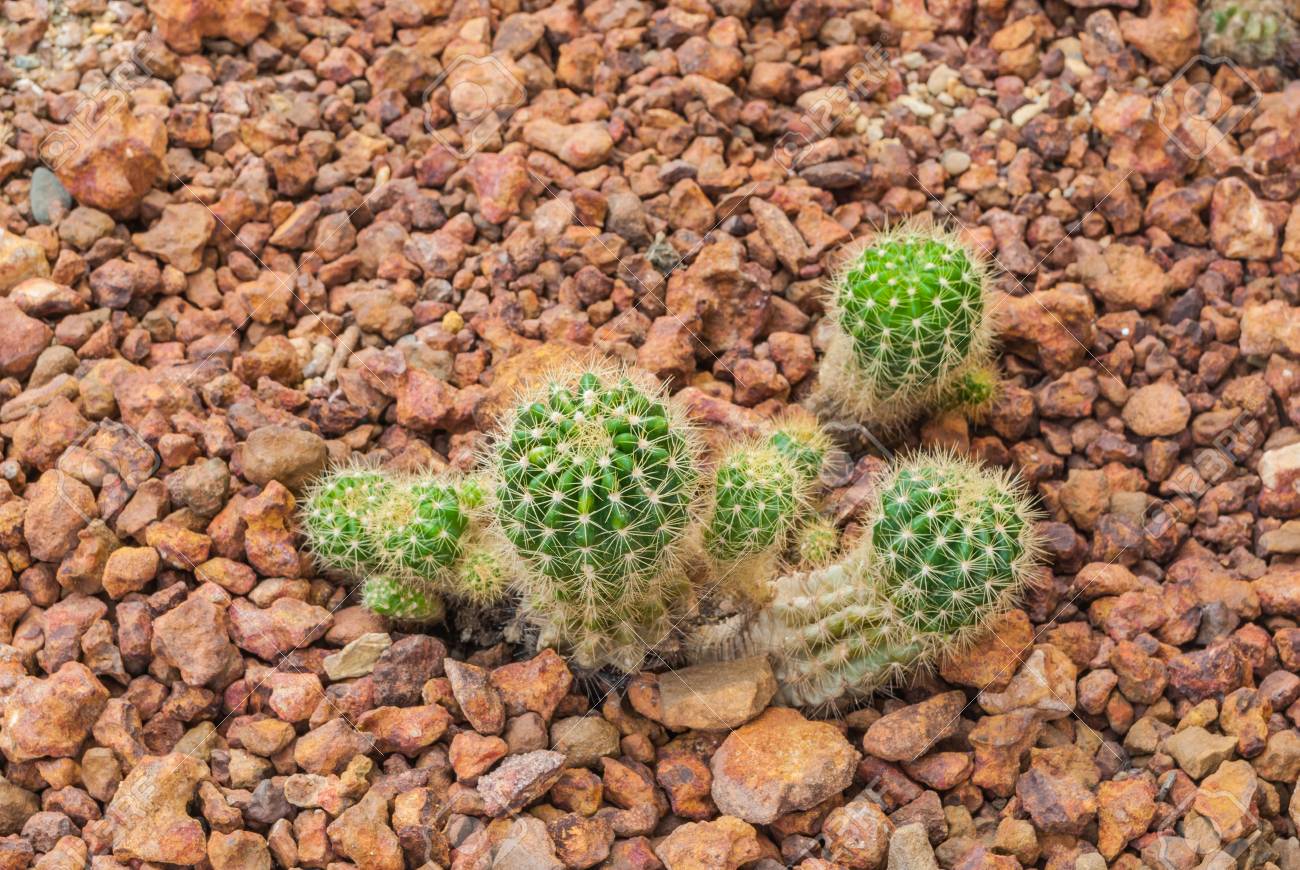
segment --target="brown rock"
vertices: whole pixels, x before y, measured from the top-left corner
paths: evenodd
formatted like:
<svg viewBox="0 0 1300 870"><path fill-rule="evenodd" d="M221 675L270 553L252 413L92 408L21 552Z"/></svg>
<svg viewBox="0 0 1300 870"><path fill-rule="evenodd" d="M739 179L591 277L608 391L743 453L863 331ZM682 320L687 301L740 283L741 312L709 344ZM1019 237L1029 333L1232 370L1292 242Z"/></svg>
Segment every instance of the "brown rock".
<svg viewBox="0 0 1300 870"><path fill-rule="evenodd" d="M500 734L504 727L506 712L499 692L491 685L489 673L485 669L469 664L447 659L443 665L457 704L473 728L481 734L490 735Z"/></svg>
<svg viewBox="0 0 1300 870"><path fill-rule="evenodd" d="M43 247L38 243L11 232L0 233L0 294L8 294L11 290L29 279L47 277L51 272Z"/></svg>
<svg viewBox="0 0 1300 870"><path fill-rule="evenodd" d="M341 814L327 829L330 842L338 853L348 858L357 866L371 870L403 870L404 862L401 846L397 836L390 827L387 801L376 791L371 790L355 805Z"/></svg>
<svg viewBox="0 0 1300 870"><path fill-rule="evenodd" d="M1172 288L1172 282L1167 272L1139 247L1113 243L1100 255L1090 255L1080 260L1079 267L1086 281L1112 310L1136 309L1140 311L1150 310L1163 302Z"/></svg>
<svg viewBox="0 0 1300 870"><path fill-rule="evenodd" d="M267 0L150 0L147 4L161 35L172 49L185 54L197 52L204 38L226 38L242 46L250 43L262 33L270 21L271 3Z"/></svg>
<svg viewBox="0 0 1300 870"><path fill-rule="evenodd" d="M822 833L826 843L825 852L828 859L851 870L880 870L887 854L894 825L875 802L869 798L857 800L831 811L822 826Z"/></svg>
<svg viewBox="0 0 1300 870"><path fill-rule="evenodd" d="M500 694L508 715L515 716L531 711L541 716L544 721L549 721L561 701L568 692L573 680L572 674L564 661L554 650L546 649L530 660L508 664L493 670L490 681Z"/></svg>
<svg viewBox="0 0 1300 870"><path fill-rule="evenodd" d="M1128 843L1145 833L1154 817L1156 809L1155 799L1156 787L1150 776L1139 775L1127 779L1100 783L1097 800L1099 815L1098 849L1107 860L1112 860L1122 852Z"/></svg>
<svg viewBox="0 0 1300 870"><path fill-rule="evenodd" d="M159 555L153 547L122 547L112 552L107 559L102 577L102 584L105 592L113 599L119 599L130 593L144 589L155 576L159 565Z"/></svg>
<svg viewBox="0 0 1300 870"><path fill-rule="evenodd" d="M327 460L326 444L320 436L301 429L274 425L259 428L250 433L247 441L241 449L242 474L249 481L262 487L276 480L293 492L300 492L303 486L323 470Z"/></svg>
<svg viewBox="0 0 1300 870"><path fill-rule="evenodd" d="M1210 236L1212 244L1219 253L1229 258L1267 260L1277 255L1278 247L1278 232L1264 205L1244 181L1236 177L1226 177L1219 180L1215 187L1211 204Z"/></svg>
<svg viewBox="0 0 1300 870"><path fill-rule="evenodd" d="M57 469L52 469L43 473L36 483L29 486L26 495L28 503L23 530L32 558L43 561L57 562L74 549L78 542L78 534L98 513L93 492L84 483Z"/></svg>
<svg viewBox="0 0 1300 870"><path fill-rule="evenodd" d="M375 748L381 753L398 753L414 758L422 749L435 743L445 732L452 718L445 708L435 705L424 705L410 708L382 707L364 712L356 721L356 728L362 732L371 734L375 739Z"/></svg>
<svg viewBox="0 0 1300 870"><path fill-rule="evenodd" d="M200 822L187 814L187 806L193 798L198 784L209 776L208 767L202 761L180 752L163 756L147 756L133 768L119 787L104 816L111 827L113 855L119 860L191 865L202 861L207 853L204 830Z"/></svg>
<svg viewBox="0 0 1300 870"><path fill-rule="evenodd" d="M76 757L109 698L108 692L85 665L71 661L64 664L46 680L26 675L16 681L6 701L0 733L0 750L12 764L47 757Z"/></svg>
<svg viewBox="0 0 1300 870"><path fill-rule="evenodd" d="M1123 409L1124 423L1135 433L1144 437L1156 437L1177 435L1186 429L1191 411L1189 402L1175 385L1165 380L1133 391Z"/></svg>
<svg viewBox="0 0 1300 870"><path fill-rule="evenodd" d="M167 136L163 123L155 115L135 116L123 101L108 100L95 122L95 134L89 138L72 126L56 129L40 145L41 154L54 168L59 180L78 203L121 217L134 215L142 198L164 176Z"/></svg>
<svg viewBox="0 0 1300 870"><path fill-rule="evenodd" d="M495 771L480 778L477 792L482 796L486 812L494 818L520 810L540 797L555 783L564 767L566 759L562 753L545 750L539 750L519 755L511 756L501 763Z"/></svg>
<svg viewBox="0 0 1300 870"><path fill-rule="evenodd" d="M164 262L186 273L197 272L202 265L202 254L216 227L216 219L210 209L200 203L184 203L165 206L161 217L147 232L135 234L131 239L138 249L156 256Z"/></svg>
<svg viewBox="0 0 1300 870"><path fill-rule="evenodd" d="M956 733L962 712L966 706L965 693L958 691L937 695L920 703L901 708L885 715L870 726L863 738L863 748L867 753L889 761L914 761L927 752L939 741Z"/></svg>
<svg viewBox="0 0 1300 870"><path fill-rule="evenodd" d="M597 865L608 857L616 835L609 820L604 817L587 818L570 812L547 823L547 831L555 846L557 856L567 869L582 870Z"/></svg>
<svg viewBox="0 0 1300 870"><path fill-rule="evenodd" d="M224 609L201 590L193 594L183 603L157 618L154 623L153 650L162 660L179 669L182 679L189 685L222 689L243 673L243 659L228 635Z"/></svg>
<svg viewBox="0 0 1300 870"><path fill-rule="evenodd" d="M1172 70L1180 69L1196 52L1200 44L1200 36L1197 5L1191 0L1154 0L1148 16L1144 18L1121 15L1120 30L1125 42L1135 47L1154 62Z"/></svg>
<svg viewBox="0 0 1300 870"><path fill-rule="evenodd" d="M782 814L812 807L848 786L859 757L839 730L827 723L809 721L796 711L785 708L770 708L755 720L731 733L710 762L713 776L712 796L720 811L756 823L768 824Z"/></svg>
<svg viewBox="0 0 1300 870"><path fill-rule="evenodd" d="M759 858L762 854L756 830L750 825L735 817L724 815L713 821L688 823L678 827L654 849L666 870L736 870L742 865Z"/></svg>
<svg viewBox="0 0 1300 870"><path fill-rule="evenodd" d="M271 870L272 860L266 839L251 831L236 831L228 833L213 831L208 842L208 859L214 870Z"/></svg>
<svg viewBox="0 0 1300 870"><path fill-rule="evenodd" d="M669 671L659 676L660 722L670 728L685 730L731 730L749 721L762 711L775 694L777 686L770 664L765 656L729 662L699 665Z"/></svg>

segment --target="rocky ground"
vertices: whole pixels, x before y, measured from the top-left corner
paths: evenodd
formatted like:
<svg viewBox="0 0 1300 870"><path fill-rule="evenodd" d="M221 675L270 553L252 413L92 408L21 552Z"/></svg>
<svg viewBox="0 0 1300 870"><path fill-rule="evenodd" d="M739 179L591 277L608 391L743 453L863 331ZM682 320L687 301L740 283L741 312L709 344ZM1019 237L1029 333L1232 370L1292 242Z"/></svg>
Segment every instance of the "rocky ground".
<svg viewBox="0 0 1300 870"><path fill-rule="evenodd" d="M0 867L473 868L1080 868L1300 867L1300 567L1300 204L1300 87L1278 72L1197 63L1196 7L1188 0L825 0L539 3L385 0L4 0L0 73L0 690ZM1050 579L976 648L874 706L825 721L769 705L773 679L764 661L642 674L615 691L577 679L555 653L466 645L457 631L405 632L361 610L350 585L317 575L295 532L295 493L320 468L361 452L398 468L468 467L521 376L585 344L662 376L717 436L745 431L809 394L823 346L821 282L846 243L911 215L954 227L996 265L1005 390L986 421L924 420L903 442L946 444L1022 473L1049 513ZM883 446L872 432L835 428L852 458L827 501L849 533Z"/></svg>

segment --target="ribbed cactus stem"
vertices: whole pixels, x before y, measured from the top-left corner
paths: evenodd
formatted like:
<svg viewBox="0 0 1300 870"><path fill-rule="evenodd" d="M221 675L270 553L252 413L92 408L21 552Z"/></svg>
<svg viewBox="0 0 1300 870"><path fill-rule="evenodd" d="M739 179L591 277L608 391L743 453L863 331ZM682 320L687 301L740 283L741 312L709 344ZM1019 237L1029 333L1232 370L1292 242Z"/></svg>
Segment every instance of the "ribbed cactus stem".
<svg viewBox="0 0 1300 870"><path fill-rule="evenodd" d="M987 272L981 261L954 236L937 230L904 227L882 234L852 258L832 281L829 318L833 337L822 367L817 401L829 409L869 424L892 427L941 402L964 372L986 362L991 333L986 295Z"/></svg>
<svg viewBox="0 0 1300 870"><path fill-rule="evenodd" d="M370 514L366 526L384 568L397 576L435 580L460 554L460 539L469 524L468 510L483 496L475 488L465 492L450 478L434 475L420 475L399 480L389 489L381 506Z"/></svg>
<svg viewBox="0 0 1300 870"><path fill-rule="evenodd" d="M643 639L666 606L662 587L676 569L698 494L700 474L692 431L656 385L637 382L627 371L595 363L582 369L558 373L520 403L499 434L492 458L498 529L521 561L518 572L526 591L525 606L553 644L574 650L580 664L600 663L604 649L638 642L622 637L629 633Z"/></svg>

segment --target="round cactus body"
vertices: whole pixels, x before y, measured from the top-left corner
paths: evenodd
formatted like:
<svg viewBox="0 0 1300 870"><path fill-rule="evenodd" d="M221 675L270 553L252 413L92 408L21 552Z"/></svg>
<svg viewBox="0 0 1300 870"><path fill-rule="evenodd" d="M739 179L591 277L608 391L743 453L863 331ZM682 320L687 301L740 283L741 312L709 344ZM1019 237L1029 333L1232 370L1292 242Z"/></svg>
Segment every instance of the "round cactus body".
<svg viewBox="0 0 1300 870"><path fill-rule="evenodd" d="M806 485L799 466L781 450L769 444L737 448L723 458L716 473L714 510L705 533L706 548L714 559L725 562L760 553L783 544L787 533L799 518L804 506Z"/></svg>
<svg viewBox="0 0 1300 870"><path fill-rule="evenodd" d="M644 620L656 621L664 605L664 579L674 572L693 514L700 478L692 432L657 388L640 385L622 370L596 364L549 379L536 394L524 401L505 425L492 458L496 476L495 508L499 529L523 563L517 572L526 590L524 607L535 622L544 624L544 638L562 647L596 650L619 631L644 634ZM600 659L593 651L580 665Z"/></svg>
<svg viewBox="0 0 1300 870"><path fill-rule="evenodd" d="M449 580L450 590L455 596L475 606L488 607L500 602L510 593L511 575L507 564L500 555L479 541L467 542L463 553L454 568L454 573Z"/></svg>
<svg viewBox="0 0 1300 870"><path fill-rule="evenodd" d="M377 614L397 622L438 622L444 618L445 613L443 601L435 592L418 584L405 581L385 575L373 575L365 580L362 590L362 602L366 608Z"/></svg>
<svg viewBox="0 0 1300 870"><path fill-rule="evenodd" d="M999 491L998 476L950 460L931 464L911 464L899 470L881 496L880 514L871 530L883 594L893 603L898 620L914 633L953 634L981 623L1023 585L1024 566L1031 547L1031 520L1016 490Z"/></svg>
<svg viewBox="0 0 1300 870"><path fill-rule="evenodd" d="M817 515L809 520L800 530L797 541L800 564L809 568L823 567L833 562L839 553L840 547L840 539L838 527L832 520Z"/></svg>
<svg viewBox="0 0 1300 870"><path fill-rule="evenodd" d="M904 229L885 234L853 258L833 282L831 305L833 339L821 372L821 398L849 416L886 426L898 425L923 409L939 403L955 380L970 366L984 363L991 333L985 296L986 272L974 255L952 235Z"/></svg>
<svg viewBox="0 0 1300 870"><path fill-rule="evenodd" d="M460 538L468 525L468 518L461 491L454 483L435 477L414 477L399 482L390 489L382 506L371 515L368 530L381 559L388 570L398 575L425 578L432 578L452 563L460 553Z"/></svg>
<svg viewBox="0 0 1300 870"><path fill-rule="evenodd" d="M307 491L301 515L303 533L314 556L325 566L354 573L362 573L377 566L379 553L367 529L370 518L384 503L391 488L390 480L380 471L366 468L345 468L325 474Z"/></svg>

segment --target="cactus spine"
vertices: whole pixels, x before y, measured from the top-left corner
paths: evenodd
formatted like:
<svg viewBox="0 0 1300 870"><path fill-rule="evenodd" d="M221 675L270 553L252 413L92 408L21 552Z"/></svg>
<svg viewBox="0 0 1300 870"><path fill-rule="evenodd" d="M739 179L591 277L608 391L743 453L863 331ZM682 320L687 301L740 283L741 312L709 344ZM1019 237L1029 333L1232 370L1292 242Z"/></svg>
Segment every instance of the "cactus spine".
<svg viewBox="0 0 1300 870"><path fill-rule="evenodd" d="M692 432L656 386L639 384L623 369L596 364L556 374L523 401L504 424L491 460L495 477L496 517L500 532L518 556L529 616L542 627L543 641L572 650L580 666L616 663L635 666L663 628L699 487L698 453Z"/></svg>
<svg viewBox="0 0 1300 870"><path fill-rule="evenodd" d="M791 704L816 706L864 696L898 679L910 668L927 665L965 644L1022 593L1033 580L1040 547L1028 496L1010 476L946 454L921 454L898 466L881 488L869 531L844 561L825 568L790 575L777 581L775 600L752 629L746 646L777 652L783 699Z"/></svg>
<svg viewBox="0 0 1300 870"><path fill-rule="evenodd" d="M822 366L817 402L833 412L885 427L896 427L922 411L940 405L968 371L986 364L992 332L986 299L987 269L953 234L907 226L884 233L853 257L832 281L829 316L833 336Z"/></svg>

